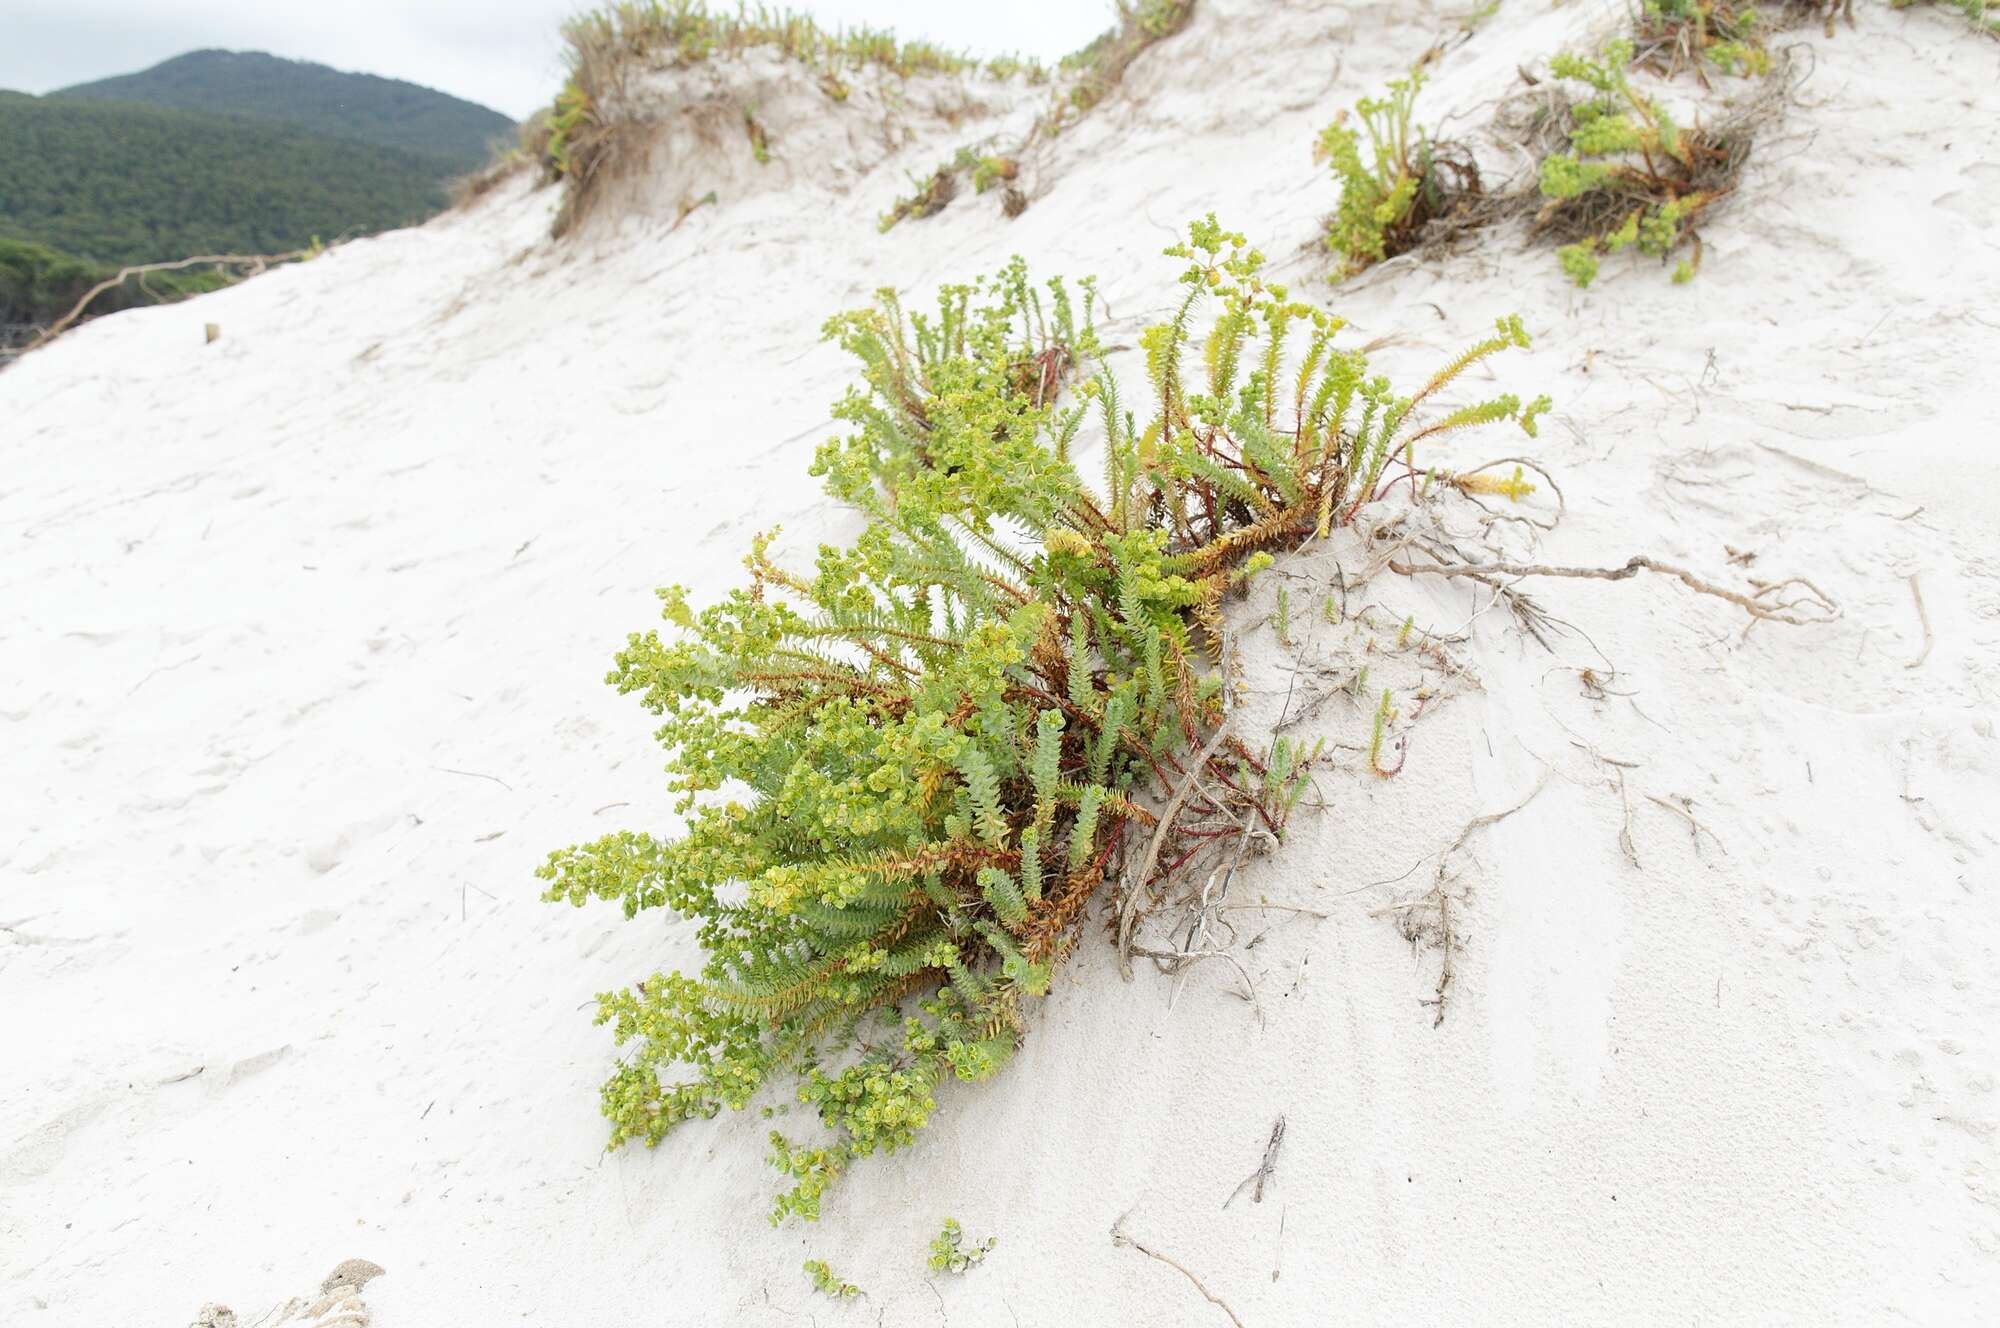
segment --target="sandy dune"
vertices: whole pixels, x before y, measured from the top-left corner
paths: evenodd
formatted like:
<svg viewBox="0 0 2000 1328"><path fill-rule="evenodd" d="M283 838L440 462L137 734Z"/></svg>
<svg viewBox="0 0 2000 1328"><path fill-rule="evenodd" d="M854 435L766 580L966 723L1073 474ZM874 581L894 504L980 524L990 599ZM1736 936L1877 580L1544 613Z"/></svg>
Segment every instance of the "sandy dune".
<svg viewBox="0 0 2000 1328"><path fill-rule="evenodd" d="M1185 1276L1110 1234L1179 1261L1244 1323L1961 1323L2000 1319L2000 460L2000 52L1940 13L1862 4L1859 30L1797 32L1816 68L1708 240L1695 283L1618 262L1586 293L1510 232L1328 289L1314 239L1335 188L1308 154L1317 127L1456 29L1464 4L1204 2L1193 29L1141 57L1116 98L1048 149L1033 207L1009 222L989 196L878 235L874 217L957 144L1034 112L998 93L955 126L929 101L831 122L771 91L774 163L756 168L742 139L687 140L565 242L545 237L554 195L511 184L474 208L183 304L99 319L0 374L0 1323L178 1328L215 1301L250 1323L350 1255L390 1270L365 1290L376 1325L1227 1323ZM1830 626L1763 626L1663 579L1532 587L1575 630L1545 651L1462 583L1378 575L1335 627L1316 611L1367 551L1338 540L1286 567L1302 620L1287 651L1267 627L1275 581L1240 608L1253 716L1277 715L1301 657L1337 670L1408 617L1447 636L1463 669L1386 782L1343 757L1281 852L1255 861L1244 894L1326 913L1244 922L1256 1008L1223 966L1122 984L1106 947L1082 945L1013 1066L993 1084L952 1092L918 1147L859 1166L816 1226L767 1227L766 1123L750 1112L608 1156L595 1096L612 1054L590 998L692 952L677 925L540 904L533 869L553 846L670 820L646 716L599 683L612 649L656 617L655 584L725 590L753 533L780 524L795 555L853 527L805 472L852 368L818 327L885 284L920 295L1024 253L1038 273L1099 274L1124 344L1173 298L1173 231L1211 209L1273 254L1273 266L1413 377L1514 309L1537 341L1494 373L1558 401L1534 452L1560 481L1568 512L1555 532L1488 531L1518 558L1605 567L1642 552L1725 578L1810 575L1844 610ZM1607 6L1511 3L1440 60L1421 114L1475 130L1517 70L1602 25ZM1393 910L1444 874L1459 938L1446 1017L1430 1006L1442 955L1405 940ZM980 1269L927 1285L922 1246L946 1213L1000 1243ZM822 1257L869 1293L845 1307L812 1296L801 1259ZM1263 1200L1227 1203L1283 1115L1288 1129ZM1365 745L1367 709L1337 697L1304 730ZM720 198L675 227L676 201L713 180ZM1448 851L1469 820L1529 802Z"/></svg>

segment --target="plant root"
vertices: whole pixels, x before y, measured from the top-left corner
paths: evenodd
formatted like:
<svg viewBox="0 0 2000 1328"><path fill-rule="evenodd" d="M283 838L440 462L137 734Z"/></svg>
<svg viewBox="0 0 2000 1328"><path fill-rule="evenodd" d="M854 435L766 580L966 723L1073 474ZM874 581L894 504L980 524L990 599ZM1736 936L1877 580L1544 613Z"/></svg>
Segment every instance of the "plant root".
<svg viewBox="0 0 2000 1328"><path fill-rule="evenodd" d="M1442 1025L1451 993L1455 985L1455 954L1458 938L1451 914L1451 897L1445 889L1447 869L1451 858L1475 832L1512 816L1533 802L1547 786L1549 776L1546 770L1532 791L1515 804L1503 810L1472 818L1451 845L1438 854L1438 864L1431 887L1421 895L1374 910L1371 917L1398 916L1402 934L1413 945L1420 945L1429 938L1441 949L1441 969L1433 998L1422 1003L1435 1009L1433 1028ZM1424 928L1415 915L1422 909L1436 912L1435 932L1427 938Z"/></svg>
<svg viewBox="0 0 2000 1328"><path fill-rule="evenodd" d="M1840 607L1811 581L1798 576L1759 586L1754 596L1734 591L1705 580L1686 569L1643 555L1636 555L1618 568L1581 568L1512 563L1416 565L1392 562L1389 568L1403 575L1429 574L1450 577L1513 577L1542 576L1615 581L1627 579L1643 570L1674 577L1698 593L1719 598L1740 607L1754 619L1799 626L1829 623L1841 617ZM1804 595L1773 605L1762 599L1796 586Z"/></svg>

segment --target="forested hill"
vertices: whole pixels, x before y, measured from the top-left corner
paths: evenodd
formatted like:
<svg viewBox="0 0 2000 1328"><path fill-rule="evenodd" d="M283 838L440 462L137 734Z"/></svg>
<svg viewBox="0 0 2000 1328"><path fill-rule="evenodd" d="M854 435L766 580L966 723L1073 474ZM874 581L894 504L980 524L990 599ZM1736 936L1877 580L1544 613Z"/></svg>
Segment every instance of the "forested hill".
<svg viewBox="0 0 2000 1328"><path fill-rule="evenodd" d="M161 260L222 251L267 253L418 222L444 205L442 174L435 159L376 145L333 138L281 123L115 102L0 92L0 237L34 242L106 265Z"/></svg>
<svg viewBox="0 0 2000 1328"><path fill-rule="evenodd" d="M487 163L491 142L510 135L515 127L507 117L487 107L408 82L364 74L342 72L319 64L285 59L259 52L199 50L170 59L143 71L82 84L51 93L49 97L137 103L184 111L232 113L297 125L323 135L395 149L435 161L439 176L474 171Z"/></svg>

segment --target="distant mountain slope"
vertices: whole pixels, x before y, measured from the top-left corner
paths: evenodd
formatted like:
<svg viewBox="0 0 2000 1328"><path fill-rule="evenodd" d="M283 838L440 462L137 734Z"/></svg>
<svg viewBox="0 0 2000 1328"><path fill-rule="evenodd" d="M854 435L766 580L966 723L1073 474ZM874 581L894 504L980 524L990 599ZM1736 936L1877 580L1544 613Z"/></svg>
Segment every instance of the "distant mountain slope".
<svg viewBox="0 0 2000 1328"><path fill-rule="evenodd" d="M320 64L285 59L259 52L235 52L211 49L190 52L139 72L81 84L52 93L50 97L138 103L185 111L233 113L289 123L329 136L397 149L437 161L442 175L471 171L486 164L492 140L511 134L514 122L490 108L405 81L339 71Z"/></svg>
<svg viewBox="0 0 2000 1328"><path fill-rule="evenodd" d="M435 159L368 144L335 139L283 124L120 103L0 93L0 236L31 241L99 263L144 262L218 251L271 252L304 246L316 235L326 239L413 224L437 211L445 202Z"/></svg>

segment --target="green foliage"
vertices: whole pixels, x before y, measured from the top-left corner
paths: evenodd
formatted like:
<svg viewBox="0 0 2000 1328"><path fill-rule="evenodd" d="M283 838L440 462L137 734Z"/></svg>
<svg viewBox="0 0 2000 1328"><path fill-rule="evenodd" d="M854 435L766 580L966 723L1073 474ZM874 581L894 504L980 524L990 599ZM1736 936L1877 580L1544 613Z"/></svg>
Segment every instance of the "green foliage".
<svg viewBox="0 0 2000 1328"><path fill-rule="evenodd" d="M445 204L436 163L391 149L326 138L291 126L109 101L0 94L0 237L35 243L99 264L120 265L215 253L271 253L305 247L313 237L370 232L420 222Z"/></svg>
<svg viewBox="0 0 2000 1328"><path fill-rule="evenodd" d="M1556 252L1561 268L1577 287L1588 287L1599 273L1598 244L1594 238L1559 247Z"/></svg>
<svg viewBox="0 0 2000 1328"><path fill-rule="evenodd" d="M986 155L978 157L972 166L972 179L975 192L983 194L993 187L1014 180L1018 173L1018 165L1011 157Z"/></svg>
<svg viewBox="0 0 2000 1328"><path fill-rule="evenodd" d="M755 118L752 112L745 110L743 117L748 140L750 144L754 160L760 165L767 165L771 160L769 135Z"/></svg>
<svg viewBox="0 0 2000 1328"><path fill-rule="evenodd" d="M912 195L898 198L878 222L879 231L886 232L905 219L924 219L941 212L960 193L959 178L969 174L975 193L983 194L997 186L1008 185L1018 177L1019 163L1012 157L983 154L968 147L959 149L953 158L925 177L911 177L916 189ZM1017 215L1025 199L1017 206L1011 201L1021 197L1010 188L1007 216Z"/></svg>
<svg viewBox="0 0 2000 1328"><path fill-rule="evenodd" d="M335 70L322 65L255 52L200 50L181 55L140 72L65 88L52 97L144 104L167 109L238 116L285 123L327 137L393 149L428 161L433 179L477 168L487 160L491 143L511 137L516 127L510 118L483 106L404 81Z"/></svg>
<svg viewBox="0 0 2000 1328"><path fill-rule="evenodd" d="M808 1259L803 1263L803 1269L810 1277L817 1292L836 1299L850 1298L862 1294L859 1288L836 1275L824 1260Z"/></svg>
<svg viewBox="0 0 2000 1328"><path fill-rule="evenodd" d="M1704 61L1729 74L1747 76L1768 74L1773 64L1763 41L1769 24L1755 4L1737 0L1642 0L1634 30L1636 63L1670 75Z"/></svg>
<svg viewBox="0 0 2000 1328"><path fill-rule="evenodd" d="M1936 3L1955 10L1960 13L1978 30L1990 36L2000 36L2000 10L1989 0L1890 0L1891 8L1900 9Z"/></svg>
<svg viewBox="0 0 2000 1328"><path fill-rule="evenodd" d="M116 269L75 258L40 245L0 238L0 350L15 340L26 342L33 327L48 325L69 312L85 294L102 281L116 275ZM148 304L169 302L222 287L230 280L221 273L205 271L149 274L145 285L132 280L97 297L91 308L96 315ZM18 329L19 336L10 336L10 329Z"/></svg>
<svg viewBox="0 0 2000 1328"><path fill-rule="evenodd" d="M790 1183L771 1216L817 1218L826 1190L856 1158L907 1146L931 1118L947 1083L981 1081L1004 1067L1126 833L1155 820L1131 795L1185 765L1221 715L1212 651L1224 595L1245 568L1348 521L1403 450L1447 429L1535 414L1508 394L1416 424L1418 407L1476 362L1528 339L1511 318L1411 394L1399 397L1358 351L1333 347L1342 323L1262 278L1263 256L1209 218L1173 248L1185 294L1174 317L1142 335L1153 406L1142 429L1108 369L1069 390L1080 367L1099 356L1089 281L1079 310L1061 281L1034 286L1019 259L981 283L943 288L934 314L905 313L892 292L826 326L861 365L861 381L833 411L852 431L820 448L813 470L867 522L851 544L821 547L809 571L787 570L754 540L746 586L697 611L677 588L660 595L673 635L633 634L608 679L655 714L684 831L671 842L626 831L553 854L540 872L550 901L615 901L628 915L663 907L691 921L707 958L697 975L666 973L600 997L598 1018L628 1051L602 1092L612 1140L657 1143L679 1123L745 1105L765 1086L790 1085L824 1131L812 1142L772 1135L772 1162ZM1293 747L1261 757L1236 740L1211 757L1205 775L1278 831L1306 771ZM1102 481L1093 485L1074 464L1074 444L1087 414L1102 420ZM1205 382L1192 378L1195 313L1212 307ZM894 1037L864 1036L863 1020L886 1021Z"/></svg>
<svg viewBox="0 0 2000 1328"><path fill-rule="evenodd" d="M1342 188L1340 204L1329 225L1328 246L1347 260L1348 271L1356 271L1386 257L1387 231L1399 227L1411 211L1420 181L1420 159L1427 145L1424 132L1410 123L1414 99L1424 80L1421 72L1413 72L1408 78L1391 81L1388 99L1363 98L1354 108L1368 137L1372 160L1363 161L1361 135L1339 119L1322 130L1317 149L1328 160Z"/></svg>
<svg viewBox="0 0 2000 1328"><path fill-rule="evenodd" d="M1058 70L1069 78L1067 84L1038 123L1038 132L1051 136L1060 134L1103 100L1120 84L1129 65L1154 43L1180 33L1192 19L1195 0L1116 0L1118 22L1084 47L1062 59Z"/></svg>
<svg viewBox="0 0 2000 1328"><path fill-rule="evenodd" d="M1553 76L1589 89L1566 107L1569 151L1549 153L1540 163L1540 191L1545 201L1535 224L1569 240L1556 251L1563 270L1577 286L1588 286L1599 274L1601 257L1629 248L1663 261L1684 245L1692 245L1695 258L1675 270L1675 281L1690 280L1699 261L1700 243L1693 225L1702 212L1732 189L1748 152L1748 134L1717 134L1677 126L1662 105L1634 88L1627 73L1635 58L1632 42L1622 39L1609 43L1598 56L1564 52L1550 61Z"/></svg>
<svg viewBox="0 0 2000 1328"><path fill-rule="evenodd" d="M973 74L1041 83L1047 75L1035 62L1011 56L985 62L923 42L900 42L886 30L863 27L827 29L807 14L761 4L714 11L702 0L616 0L604 7L572 18L562 28L566 49L566 78L552 106L541 115L547 132L532 135L527 145L548 179L564 181L567 193L553 229L565 233L589 205L592 184L619 153L621 123L614 109L629 76L634 70L682 68L760 48L801 63L818 75L820 86L834 102L844 102L852 92L843 74L873 68L898 78ZM760 163L768 160L769 140L745 110L753 152ZM913 215L926 216L942 208L956 188L954 181L935 177L950 191Z"/></svg>
<svg viewBox="0 0 2000 1328"><path fill-rule="evenodd" d="M892 206L878 221L878 230L885 233L905 219L925 219L942 211L958 194L958 165L954 162L940 166L930 176L912 180L917 187L912 195L898 198Z"/></svg>
<svg viewBox="0 0 2000 1328"><path fill-rule="evenodd" d="M572 74L558 93L553 105L541 118L546 133L541 137L543 160L551 176L587 179L597 163L595 153L580 149L580 145L589 142L588 133L598 122L593 101Z"/></svg>
<svg viewBox="0 0 2000 1328"><path fill-rule="evenodd" d="M1378 775L1386 776L1394 772L1385 769L1381 764L1381 751L1388 725L1394 717L1391 689L1384 688L1374 718L1369 752L1370 766Z"/></svg>
<svg viewBox="0 0 2000 1328"><path fill-rule="evenodd" d="M997 1238L990 1237L981 1243L965 1246L963 1229L955 1218L946 1217L938 1235L932 1238L929 1247L928 1267L933 1271L963 1274L981 1262L997 1243Z"/></svg>
<svg viewBox="0 0 2000 1328"><path fill-rule="evenodd" d="M1454 146L1435 143L1412 119L1415 99L1425 78L1415 69L1407 78L1390 81L1387 99L1363 98L1354 108L1362 129L1351 128L1345 114L1323 129L1316 143L1316 155L1327 160L1342 189L1338 206L1328 220L1327 247L1342 259L1341 277L1412 249L1427 222L1449 210L1457 194L1478 191L1478 176L1469 156Z"/></svg>

